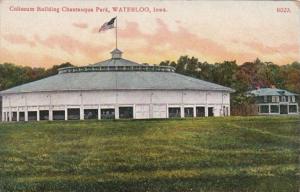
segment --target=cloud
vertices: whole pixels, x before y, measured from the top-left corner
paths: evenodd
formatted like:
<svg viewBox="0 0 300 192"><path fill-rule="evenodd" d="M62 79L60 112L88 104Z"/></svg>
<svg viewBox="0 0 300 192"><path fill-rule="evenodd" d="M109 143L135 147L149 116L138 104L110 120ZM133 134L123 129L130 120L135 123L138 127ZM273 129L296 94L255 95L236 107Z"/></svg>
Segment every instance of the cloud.
<svg viewBox="0 0 300 192"><path fill-rule="evenodd" d="M3 34L3 39L4 39L9 42L13 44L20 44L27 45L31 47L37 46L35 42L30 40L26 37L22 35L18 34L5 34L4 36Z"/></svg>
<svg viewBox="0 0 300 192"><path fill-rule="evenodd" d="M153 55L161 58L161 56L170 54L180 56L181 55L190 53L197 54L196 56L204 57L202 59L214 61L232 60L245 61L245 59L255 59L256 57L254 54L245 52L232 52L227 49L224 45L211 39L199 36L189 31L189 29L178 25L178 29L175 31L171 31L167 25L160 19L156 19L157 26L157 30L153 33L146 33L141 31L137 22L128 22L125 28L119 30L120 38L135 40L133 39L143 39L146 43L138 49L140 54L149 55Z"/></svg>
<svg viewBox="0 0 300 192"><path fill-rule="evenodd" d="M83 29L88 28L88 24L86 23L80 22L76 22L78 23L74 23L72 24L74 27Z"/></svg>
<svg viewBox="0 0 300 192"><path fill-rule="evenodd" d="M245 45L254 50L260 53L261 54L267 54L288 53L299 53L300 51L300 46L297 44L282 44L278 46L271 46L265 45L262 43L254 41L250 42L244 42Z"/></svg>
<svg viewBox="0 0 300 192"><path fill-rule="evenodd" d="M109 46L104 46L94 45L93 43L89 42L83 42L72 37L64 34L53 34L44 39L42 39L37 35L35 35L34 38L38 44L45 46L52 49L58 48L66 52L71 55L77 54L81 54L89 58L93 58L97 57L100 53L106 50Z"/></svg>
<svg viewBox="0 0 300 192"><path fill-rule="evenodd" d="M205 60L211 62L221 62L225 60L236 60L239 64L247 61L251 61L258 57L266 55L272 55L266 59L273 58L273 54L283 54L289 52L292 54L299 53L299 45L295 44L284 44L274 47L265 45L258 42L242 42L235 40L229 41L233 44L226 44L222 42L218 42L210 38L207 38L198 34L192 33L188 28L184 27L177 23L177 30L171 31L167 25L161 19L157 19L156 22L157 26L155 32L151 33L142 32L140 29L139 24L135 22L127 22L126 27L122 29L119 29L119 35L121 39L126 39L131 41L142 40L146 42L138 48L138 52L146 57L157 57L156 61L162 60L162 57L167 57L171 55L177 55L177 57L184 54L193 55L200 58L200 60ZM137 50L129 50L132 55ZM245 46L251 49L241 49ZM235 50L233 50L231 46L235 46ZM169 57L164 59L170 59Z"/></svg>
<svg viewBox="0 0 300 192"><path fill-rule="evenodd" d="M17 51L19 52L8 50L10 49L2 48L0 58L0 63L5 63L3 62L9 63L13 63L18 65L36 67L50 67L53 65L62 64L60 63L68 62L63 60L52 56L47 54L41 54L35 55L33 58L33 53L25 51Z"/></svg>

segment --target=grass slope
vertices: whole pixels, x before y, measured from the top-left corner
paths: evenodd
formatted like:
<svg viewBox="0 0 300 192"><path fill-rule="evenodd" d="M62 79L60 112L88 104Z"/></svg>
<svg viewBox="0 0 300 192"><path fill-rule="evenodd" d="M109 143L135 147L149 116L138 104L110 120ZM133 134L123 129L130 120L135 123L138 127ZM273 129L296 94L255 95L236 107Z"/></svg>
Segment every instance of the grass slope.
<svg viewBox="0 0 300 192"><path fill-rule="evenodd" d="M295 192L300 190L299 156L300 152L300 117L229 117L227 118L216 118L173 120L143 120L121 121L92 121L56 122L12 123L0 124L0 191L135 191L282 191Z"/></svg>

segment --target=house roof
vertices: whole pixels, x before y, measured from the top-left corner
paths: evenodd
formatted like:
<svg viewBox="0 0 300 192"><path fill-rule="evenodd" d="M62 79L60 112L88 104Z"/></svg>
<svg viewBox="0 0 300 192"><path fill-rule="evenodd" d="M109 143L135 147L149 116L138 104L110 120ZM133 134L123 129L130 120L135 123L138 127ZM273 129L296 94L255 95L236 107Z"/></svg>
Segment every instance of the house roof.
<svg viewBox="0 0 300 192"><path fill-rule="evenodd" d="M59 74L46 78L14 87L10 89L0 92L0 94L23 93L30 92L68 91L83 90L203 90L218 91L233 92L233 89L213 83L190 77L175 73L172 67L142 65L135 62L124 59L119 55L119 58L114 58L84 67L69 67L61 70ZM112 52L114 54L120 54L120 50L116 53Z"/></svg>
<svg viewBox="0 0 300 192"><path fill-rule="evenodd" d="M298 95L298 94L290 92L286 90L274 88L260 88L262 89L258 89L250 91L249 93L254 95L257 96L291 96Z"/></svg>

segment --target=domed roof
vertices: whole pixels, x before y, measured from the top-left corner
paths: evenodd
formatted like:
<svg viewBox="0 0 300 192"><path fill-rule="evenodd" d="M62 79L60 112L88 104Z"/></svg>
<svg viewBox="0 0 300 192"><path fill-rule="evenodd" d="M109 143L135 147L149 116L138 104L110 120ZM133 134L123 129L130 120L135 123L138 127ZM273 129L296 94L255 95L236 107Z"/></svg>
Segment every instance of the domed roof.
<svg viewBox="0 0 300 192"><path fill-rule="evenodd" d="M67 91L90 90L202 90L221 91L232 92L233 89L198 79L175 73L175 68L168 66L163 66L140 64L122 58L122 52L116 48L115 50L111 52L113 58L97 63L82 67L70 67L59 69L59 74L46 78L28 83L0 92L0 94L22 93L31 92Z"/></svg>
<svg viewBox="0 0 300 192"><path fill-rule="evenodd" d="M112 56L111 59L110 59L103 61L90 65L91 66L139 66L142 65L135 62L128 60L122 58L122 54L123 52L116 48L111 53Z"/></svg>

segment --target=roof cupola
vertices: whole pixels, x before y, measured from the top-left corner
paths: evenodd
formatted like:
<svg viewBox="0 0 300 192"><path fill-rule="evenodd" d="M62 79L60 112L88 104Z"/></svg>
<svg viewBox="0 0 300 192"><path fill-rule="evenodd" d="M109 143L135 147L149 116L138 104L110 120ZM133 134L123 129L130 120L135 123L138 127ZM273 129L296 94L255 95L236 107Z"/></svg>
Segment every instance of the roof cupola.
<svg viewBox="0 0 300 192"><path fill-rule="evenodd" d="M121 59L122 58L122 54L123 52L116 48L116 50L115 48L112 52L111 51L112 59Z"/></svg>

